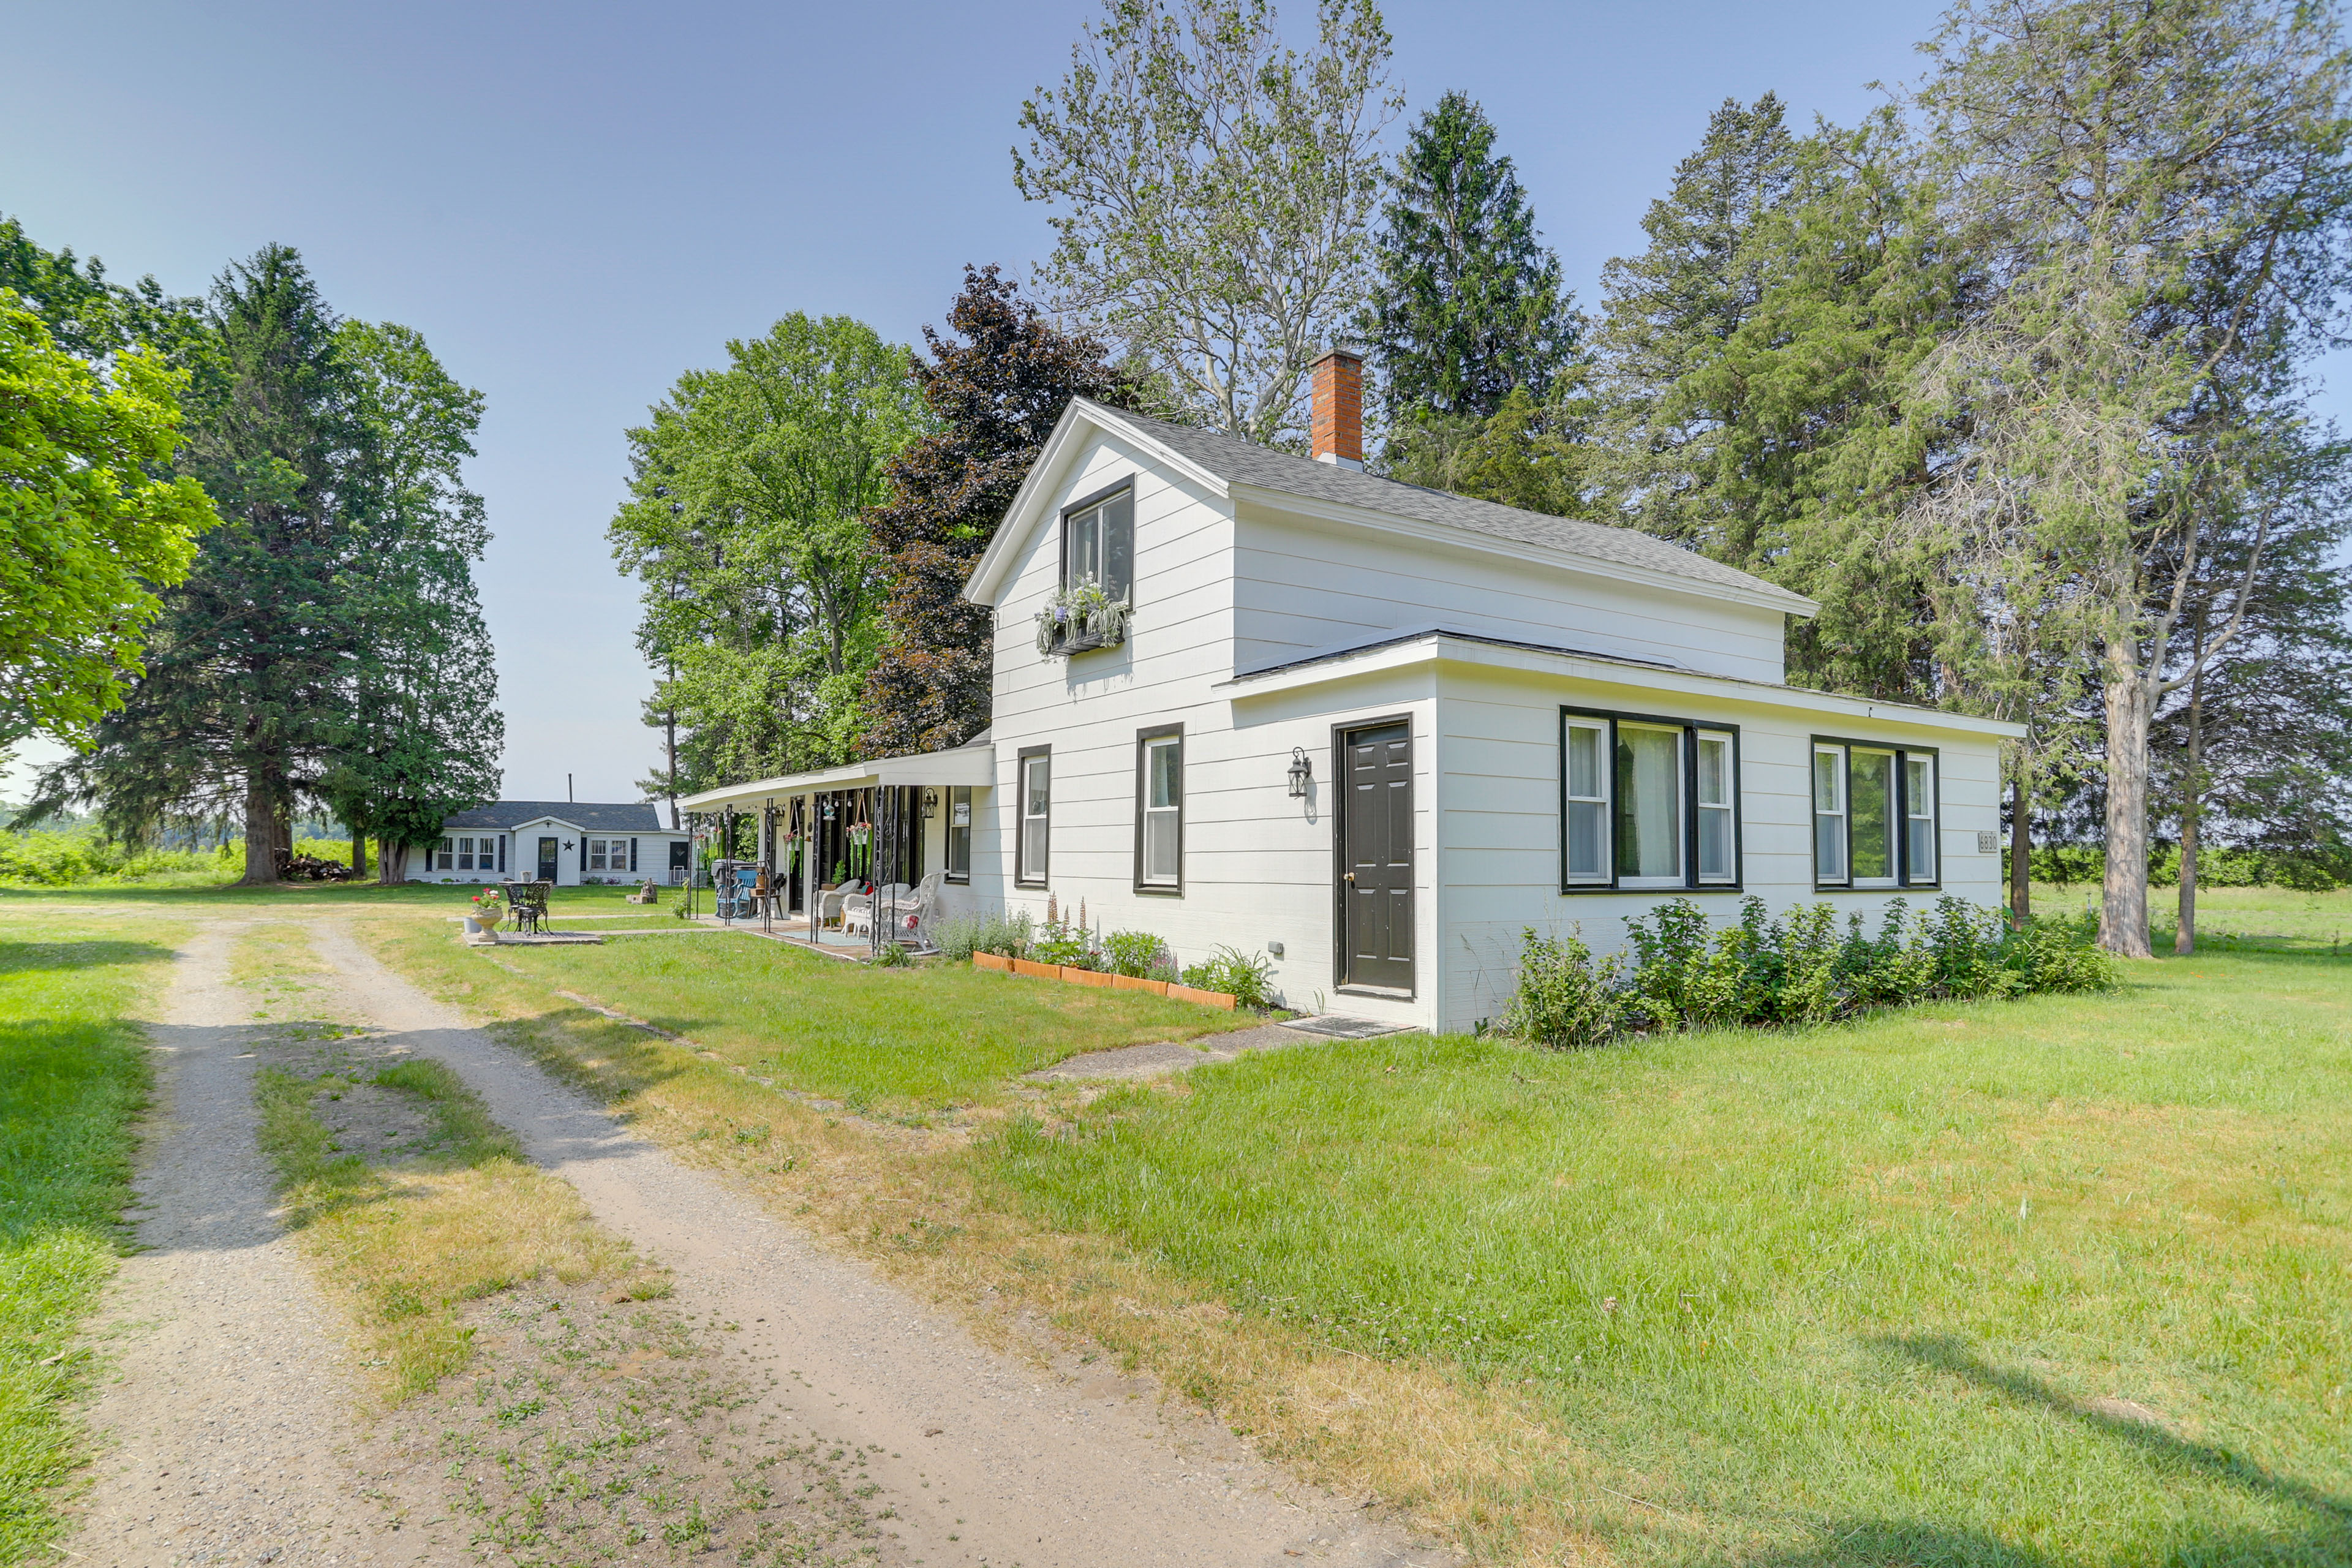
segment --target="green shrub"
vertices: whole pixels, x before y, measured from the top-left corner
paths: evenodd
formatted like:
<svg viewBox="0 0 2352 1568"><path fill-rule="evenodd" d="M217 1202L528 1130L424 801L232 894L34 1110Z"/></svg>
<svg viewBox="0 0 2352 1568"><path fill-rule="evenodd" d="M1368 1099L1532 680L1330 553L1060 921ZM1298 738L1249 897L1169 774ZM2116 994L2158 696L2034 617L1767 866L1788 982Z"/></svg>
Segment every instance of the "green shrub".
<svg viewBox="0 0 2352 1568"><path fill-rule="evenodd" d="M887 942L883 943L871 962L877 967L912 967L913 958L906 947L896 942Z"/></svg>
<svg viewBox="0 0 2352 1568"><path fill-rule="evenodd" d="M1594 1044L1632 1027L1654 1031L1823 1023L1855 1013L1929 1000L2103 990L2116 983L2113 961L2093 944L2094 927L2080 921L2040 922L2014 931L2001 913L1944 896L1928 913L1914 913L1901 898L1889 901L1874 936L1859 912L1850 914L1841 933L1834 908L1822 901L1795 908L1772 921L1760 897L1744 899L1738 924L1717 931L1696 902L1679 898L1627 920L1631 963L1615 956L1596 962L1580 940L1525 931L1519 983L1502 1021L1507 1032L1548 1046Z"/></svg>
<svg viewBox="0 0 2352 1568"><path fill-rule="evenodd" d="M1103 942L1102 956L1110 972L1140 979L1173 971L1172 961L1168 957L1165 944L1156 933L1131 931L1112 932Z"/></svg>
<svg viewBox="0 0 2352 1568"><path fill-rule="evenodd" d="M1500 1021L1503 1032L1556 1050L1601 1045L1619 1033L1633 1005L1622 992L1622 959L1615 954L1597 961L1578 934L1546 938L1530 927L1524 931L1519 985Z"/></svg>
<svg viewBox="0 0 2352 1568"><path fill-rule="evenodd" d="M1263 1008L1273 1005L1271 987L1272 960L1262 952L1247 957L1231 946L1220 946L1204 961L1181 970L1181 984L1199 989L1232 994L1240 1005Z"/></svg>

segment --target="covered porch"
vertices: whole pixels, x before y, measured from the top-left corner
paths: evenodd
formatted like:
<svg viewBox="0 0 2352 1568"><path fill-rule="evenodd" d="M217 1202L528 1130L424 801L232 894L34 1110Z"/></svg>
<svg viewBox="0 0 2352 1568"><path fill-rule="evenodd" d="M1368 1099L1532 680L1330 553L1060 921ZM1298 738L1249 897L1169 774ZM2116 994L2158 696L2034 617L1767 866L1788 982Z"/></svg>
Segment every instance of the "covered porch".
<svg viewBox="0 0 2352 1568"><path fill-rule="evenodd" d="M698 885L710 891L715 918L828 952L877 952L884 943L923 938L950 907L950 889L969 884L972 827L982 811L977 802L994 784L994 750L985 735L966 746L756 780L682 798L697 841ZM922 926L910 931L906 922L919 910Z"/></svg>

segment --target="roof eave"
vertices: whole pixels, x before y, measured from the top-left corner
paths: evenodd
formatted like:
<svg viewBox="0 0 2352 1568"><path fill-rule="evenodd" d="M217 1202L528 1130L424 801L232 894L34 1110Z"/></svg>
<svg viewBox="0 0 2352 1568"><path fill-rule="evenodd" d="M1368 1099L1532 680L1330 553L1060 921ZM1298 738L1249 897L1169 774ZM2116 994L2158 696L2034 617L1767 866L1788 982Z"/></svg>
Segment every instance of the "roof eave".
<svg viewBox="0 0 2352 1568"><path fill-rule="evenodd" d="M1693 696L1713 696L1762 706L1932 727L2001 739L2022 739L2027 727L2014 722L1772 683L1684 670L1647 668L1602 658L1489 645L1440 632L1402 643L1381 643L1358 656L1336 655L1311 665L1286 667L1257 676L1236 676L1213 687L1237 701L1354 679L1423 664L1447 662L1530 672L1567 674L1583 679Z"/></svg>

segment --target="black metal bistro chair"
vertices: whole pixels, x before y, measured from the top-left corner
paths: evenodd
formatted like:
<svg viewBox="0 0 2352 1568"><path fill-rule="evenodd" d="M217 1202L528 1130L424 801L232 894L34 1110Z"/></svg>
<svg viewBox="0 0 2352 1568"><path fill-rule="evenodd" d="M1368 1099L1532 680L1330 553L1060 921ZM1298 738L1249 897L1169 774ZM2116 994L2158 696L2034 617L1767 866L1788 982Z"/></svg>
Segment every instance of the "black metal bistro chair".
<svg viewBox="0 0 2352 1568"><path fill-rule="evenodd" d="M504 884L509 911L517 932L539 933L548 919L549 900L552 883L546 881L509 881Z"/></svg>

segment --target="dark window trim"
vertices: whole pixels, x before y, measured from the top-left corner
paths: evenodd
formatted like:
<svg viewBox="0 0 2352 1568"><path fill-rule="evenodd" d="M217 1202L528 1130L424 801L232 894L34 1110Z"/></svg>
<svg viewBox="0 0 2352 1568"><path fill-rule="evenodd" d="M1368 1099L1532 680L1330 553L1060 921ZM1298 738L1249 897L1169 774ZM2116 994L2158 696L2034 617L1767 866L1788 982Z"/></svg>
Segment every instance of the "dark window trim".
<svg viewBox="0 0 2352 1568"><path fill-rule="evenodd" d="M1125 491L1132 491L1135 487L1135 476L1131 474L1125 478L1063 507L1057 515L1057 587L1068 588L1067 563L1067 524L1073 516L1092 509ZM1130 583L1129 603L1133 604L1134 587Z"/></svg>
<svg viewBox="0 0 2352 1568"><path fill-rule="evenodd" d="M1942 772L1939 747L1817 733L1808 740L1805 761L1806 827L1816 892L1844 891L1880 895L1915 891L1937 891L1942 889ZM1852 751L1855 748L1891 753L1895 759L1892 800L1896 875L1892 884L1855 885L1853 871ZM1821 879L1815 824L1812 769L1816 747L1840 747L1843 775L1847 877L1843 880L1825 882ZM1936 851L1936 876L1929 880L1912 880L1909 846L1906 756L1928 757L1933 763L1935 801L1930 830Z"/></svg>
<svg viewBox="0 0 2352 1568"><path fill-rule="evenodd" d="M964 795L973 821L967 826L966 831L969 836L977 828L977 804L971 800L975 786L950 786L948 793L948 817L945 825L946 834L942 847L942 880L954 885L969 885L972 878L969 865L960 873L952 869L953 857L954 812L957 794L960 790ZM971 849L971 838L967 837L967 857Z"/></svg>
<svg viewBox="0 0 2352 1568"><path fill-rule="evenodd" d="M1677 891L1696 893L1736 893L1745 891L1744 734L1740 724L1672 715L1648 714L1561 704L1554 744L1559 753L1557 819L1559 826L1558 877L1560 894L1626 893L1661 895ZM1681 730L1683 736L1683 879L1680 889L1653 886L1622 887L1615 853L1616 794L1613 776L1616 729L1619 722ZM1611 872L1608 881L1570 881L1569 872L1569 772L1567 753L1567 721L1570 717L1606 721L1609 727L1604 767L1610 770L1608 840ZM1730 794L1733 821L1733 876L1727 880L1699 881L1697 864L1697 743L1700 733L1728 735L1731 744ZM1809 761L1807 781L1809 804L1811 784Z"/></svg>
<svg viewBox="0 0 2352 1568"><path fill-rule="evenodd" d="M1183 724L1177 722L1139 729L1135 735L1136 790L1131 881L1132 890L1141 896L1182 898L1184 890L1184 843L1187 798L1189 795L1189 770L1185 754ZM1179 795L1177 804L1177 878L1174 883L1147 883L1144 879L1143 848L1148 784L1149 742L1171 737L1176 739L1180 771Z"/></svg>
<svg viewBox="0 0 2352 1568"><path fill-rule="evenodd" d="M1402 991L1389 987L1349 984L1341 978L1347 973L1344 818L1350 792L1338 761L1346 754L1346 737L1350 733L1397 724L1405 724L1410 740L1418 742L1411 710L1332 724L1328 757L1333 793L1332 825L1333 963L1334 992L1338 994L1355 994L1388 999L1415 1000L1418 994L1420 942L1414 942L1413 986ZM1415 896L1415 921L1420 917L1417 844L1412 846ZM1417 747L1414 755L1417 777L1421 757ZM1421 804L1416 798L1416 816Z"/></svg>
<svg viewBox="0 0 2352 1568"><path fill-rule="evenodd" d="M1051 745L1038 745L1020 749L1017 754L1014 795L1015 815L1015 887L1043 888L1047 885L1050 860L1051 805L1053 788L1051 781ZM1047 862L1032 871L1025 862L1026 837L1026 765L1029 759L1042 755L1048 759L1047 810L1045 816L1045 843L1041 847L1041 859Z"/></svg>

